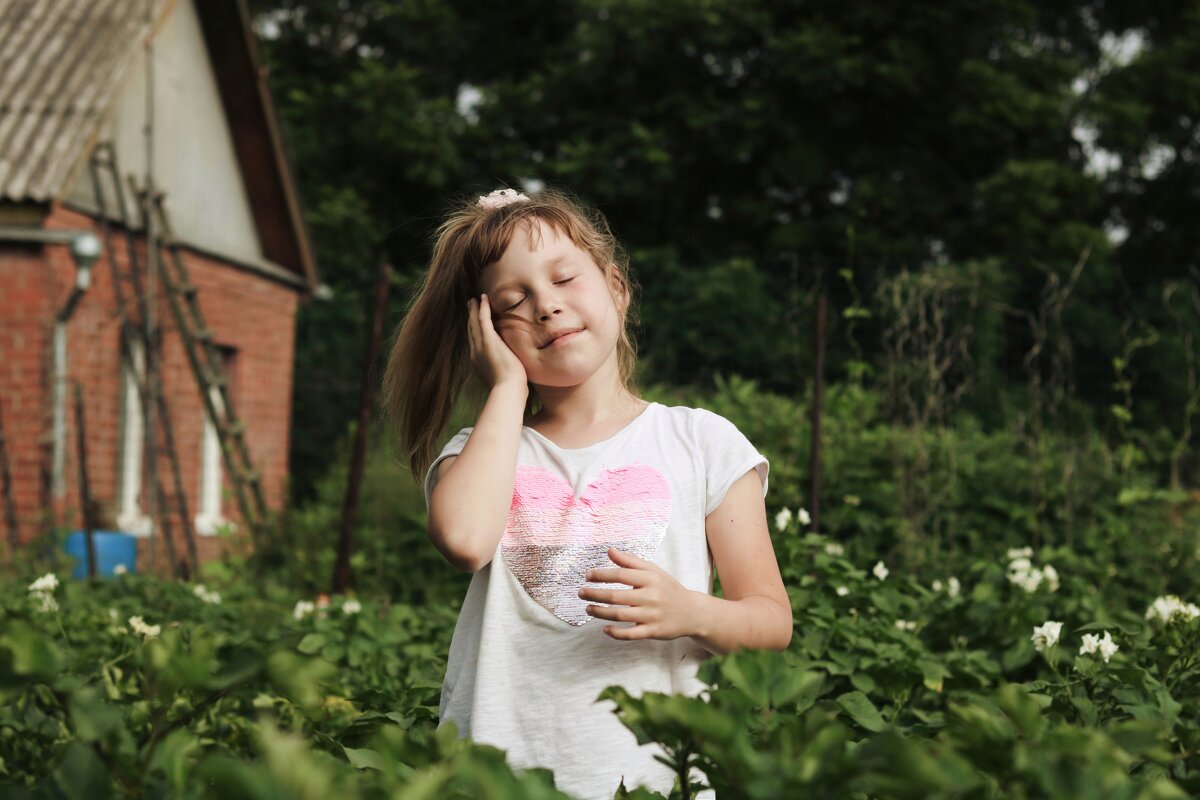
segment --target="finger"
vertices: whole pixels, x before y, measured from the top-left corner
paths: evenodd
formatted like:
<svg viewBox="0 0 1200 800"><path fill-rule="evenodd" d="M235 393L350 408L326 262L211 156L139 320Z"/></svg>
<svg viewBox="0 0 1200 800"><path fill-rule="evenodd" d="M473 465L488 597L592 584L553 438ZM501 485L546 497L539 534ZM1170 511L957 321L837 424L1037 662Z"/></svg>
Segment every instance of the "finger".
<svg viewBox="0 0 1200 800"><path fill-rule="evenodd" d="M489 328L498 335L495 316L492 310L489 297L485 294L481 296L480 313L481 327L485 333Z"/></svg>
<svg viewBox="0 0 1200 800"><path fill-rule="evenodd" d="M640 609L624 606L609 606L589 605L586 609L586 613L596 618L612 621L637 623L643 621L642 613Z"/></svg>
<svg viewBox="0 0 1200 800"><path fill-rule="evenodd" d="M639 605L643 599L643 594L633 589L602 589L585 587L578 592L581 599L605 603L624 605Z"/></svg>
<svg viewBox="0 0 1200 800"><path fill-rule="evenodd" d="M653 638L653 633L650 626L646 625L636 625L627 627L605 626L604 633L614 639L627 641Z"/></svg>
<svg viewBox="0 0 1200 800"><path fill-rule="evenodd" d="M600 568L589 570L585 575L585 580L592 582L607 583L621 583L639 587L645 585L648 579L643 570L623 568Z"/></svg>
<svg viewBox="0 0 1200 800"><path fill-rule="evenodd" d="M612 546L608 551L608 555L611 560L619 566L643 569L653 569L657 566L651 562L639 558L631 553L619 550Z"/></svg>

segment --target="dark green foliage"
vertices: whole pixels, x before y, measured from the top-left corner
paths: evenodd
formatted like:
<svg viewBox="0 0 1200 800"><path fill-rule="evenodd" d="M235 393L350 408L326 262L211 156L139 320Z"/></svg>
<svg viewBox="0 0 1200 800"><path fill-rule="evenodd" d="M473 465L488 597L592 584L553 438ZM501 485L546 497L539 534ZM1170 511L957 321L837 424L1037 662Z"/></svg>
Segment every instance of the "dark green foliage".
<svg viewBox="0 0 1200 800"><path fill-rule="evenodd" d="M1006 280L985 298L989 314L1004 313L975 364L978 380L962 400L993 425L1002 417L994 401L1028 377L1023 359L1037 343L1028 319L1037 317L1049 274L1065 280L1085 252L1085 265L1059 323L1070 332L1076 391L1095 414L1112 403L1110 357L1130 340L1128 324L1139 318L1158 331L1176 330L1157 302L1164 287L1200 264L1194 229L1200 84L1195 80L1199 16L1193 4L1079 1L796 3L603 0L533 3L254 0L255 15L325 278L335 291L334 307L307 305L299 320L292 467L294 497L311 500L324 458L354 415L365 337L365 311L378 260L388 258L398 269L393 326L429 253L429 237L450 198L534 179L568 187L603 210L630 251L647 299L641 338L651 380L705 386L713 373L738 373L785 394L802 390L811 378L812 273L823 268L831 295L828 372L835 376L888 355L870 323L854 345L842 338L840 314L855 301L833 271L852 268L866 297L888 276L932 264L994 263ZM1151 417L1167 419L1187 386L1168 344L1146 355L1137 368L1138 393ZM1120 166L1092 168L1095 147L1120 156ZM1115 248L1103 231L1125 227L1129 238ZM1142 46L1113 56L1121 37Z"/></svg>

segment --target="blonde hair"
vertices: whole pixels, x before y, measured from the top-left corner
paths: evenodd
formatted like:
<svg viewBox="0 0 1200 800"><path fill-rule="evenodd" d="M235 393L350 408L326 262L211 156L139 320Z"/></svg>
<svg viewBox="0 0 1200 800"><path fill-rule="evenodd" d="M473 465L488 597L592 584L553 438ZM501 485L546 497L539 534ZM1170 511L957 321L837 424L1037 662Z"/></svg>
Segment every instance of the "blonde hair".
<svg viewBox="0 0 1200 800"><path fill-rule="evenodd" d="M494 209L480 207L475 197L459 200L436 231L431 262L420 282L391 347L382 380L382 409L392 435L419 484L433 459L436 444L445 429L460 393L465 387L481 407L485 390L470 365L467 326L468 300L479 295L480 276L484 268L500 259L520 225L533 237L540 219L588 254L608 278L608 265L613 265L625 287L629 305L615 304L622 315L621 333L617 343L619 376L626 390L639 397L634 381L637 354L632 331L637 322L635 291L627 256L600 212L562 191L546 190L532 195L530 199ZM526 414L534 413L536 396L531 384Z"/></svg>

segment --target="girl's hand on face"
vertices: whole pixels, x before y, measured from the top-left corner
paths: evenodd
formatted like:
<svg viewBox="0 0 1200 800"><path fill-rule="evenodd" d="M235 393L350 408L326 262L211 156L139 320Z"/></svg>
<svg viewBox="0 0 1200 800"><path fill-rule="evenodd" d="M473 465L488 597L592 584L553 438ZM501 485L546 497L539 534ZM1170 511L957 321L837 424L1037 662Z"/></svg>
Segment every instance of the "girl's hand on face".
<svg viewBox="0 0 1200 800"><path fill-rule="evenodd" d="M506 382L512 382L527 388L527 374L522 363L498 334L493 324L490 303L486 293L468 301L468 330L471 362L489 389Z"/></svg>
<svg viewBox="0 0 1200 800"><path fill-rule="evenodd" d="M651 639L671 640L697 633L695 592L688 590L660 566L611 547L607 555L619 568L592 569L584 576L587 581L630 584L631 589L605 589L585 587L579 591L579 598L613 604L609 606L588 605L587 613L596 618L621 622L635 622L633 627L606 626L603 631L612 638L620 640Z"/></svg>

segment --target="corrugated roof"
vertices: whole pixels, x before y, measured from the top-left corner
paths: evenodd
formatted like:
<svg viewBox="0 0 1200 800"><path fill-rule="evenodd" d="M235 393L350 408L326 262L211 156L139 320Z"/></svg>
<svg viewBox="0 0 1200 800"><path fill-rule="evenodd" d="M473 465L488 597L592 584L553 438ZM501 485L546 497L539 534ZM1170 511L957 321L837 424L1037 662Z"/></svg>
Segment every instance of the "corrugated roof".
<svg viewBox="0 0 1200 800"><path fill-rule="evenodd" d="M154 5L153 18L157 20L166 0L0 0L0 199L14 201L49 201L57 196L107 108L126 69L136 59L143 36L148 1Z"/></svg>

